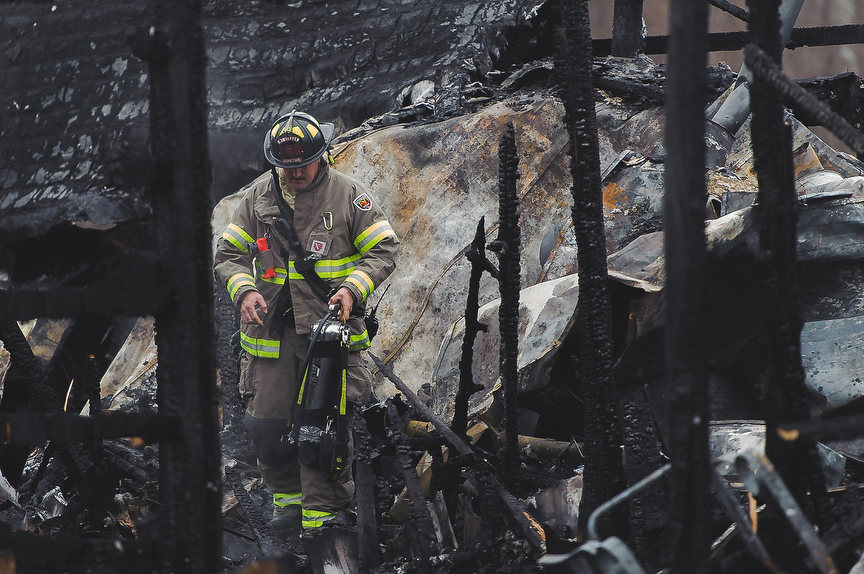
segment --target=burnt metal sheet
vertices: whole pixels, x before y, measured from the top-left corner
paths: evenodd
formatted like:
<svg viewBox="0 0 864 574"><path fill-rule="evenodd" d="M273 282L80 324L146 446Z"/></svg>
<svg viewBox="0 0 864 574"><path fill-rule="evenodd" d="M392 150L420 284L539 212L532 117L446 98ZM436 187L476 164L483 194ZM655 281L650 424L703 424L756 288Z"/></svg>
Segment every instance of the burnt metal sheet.
<svg viewBox="0 0 864 574"><path fill-rule="evenodd" d="M641 236L619 251L612 254L608 259L608 268L610 278L626 285L648 292L659 292L665 284L665 261L664 232L660 231ZM714 220L706 221L706 250L714 259L719 259L744 241L748 235L754 232L754 220L751 208L745 208Z"/></svg>
<svg viewBox="0 0 864 574"><path fill-rule="evenodd" d="M802 361L806 376L806 385L821 396L825 402L821 407L815 409L817 414L823 410L840 406L864 394L864 383L862 379L864 371L864 316L837 319L804 323L801 335L801 345Z"/></svg>
<svg viewBox="0 0 864 574"><path fill-rule="evenodd" d="M827 144L793 116L786 114L785 121L792 127L792 148L797 149L807 142L812 146L822 165L825 169L834 171L845 177L864 175L864 163L844 152L836 150ZM750 119L748 118L736 133L736 137L730 149L726 162L729 169L740 175L746 175L755 178L755 170L753 166L753 153L750 142Z"/></svg>
<svg viewBox="0 0 864 574"><path fill-rule="evenodd" d="M431 381L436 353L449 326L463 315L470 265L464 255L479 217L485 217L489 241L497 232L498 204L497 196L498 142L507 121L513 122L519 158L520 179L516 185L520 203L520 227L522 231L521 280L523 287L538 282L542 271L537 255L546 229L569 216L570 188L568 141L562 122L563 109L554 98L536 95L493 105L477 113L434 124L383 129L353 141L336 151L336 168L352 174L371 187L403 244L389 291L378 311L381 327L372 349L378 356L392 357L391 368L406 378L406 384L414 388ZM497 281L485 276L480 289L481 305L497 297ZM385 383L384 396L394 391Z"/></svg>
<svg viewBox="0 0 864 574"><path fill-rule="evenodd" d="M558 349L572 327L579 294L577 274L531 286L521 291L519 299L518 353L519 391L526 392L544 386ZM475 383L483 386L484 390L474 394L469 401L469 414L483 410L491 404L492 394L500 385L499 369L500 337L498 327L498 315L500 299L481 307L477 320L490 326L487 332L479 332L474 347L473 375ZM441 346L433 373L433 409L446 420L452 418L459 377L459 365L465 320L459 319L448 331Z"/></svg>
<svg viewBox="0 0 864 574"><path fill-rule="evenodd" d="M113 359L100 382L100 394L107 409L134 408L143 393L138 388L153 384L158 360L153 317L144 317L139 319L127 337L123 345Z"/></svg>

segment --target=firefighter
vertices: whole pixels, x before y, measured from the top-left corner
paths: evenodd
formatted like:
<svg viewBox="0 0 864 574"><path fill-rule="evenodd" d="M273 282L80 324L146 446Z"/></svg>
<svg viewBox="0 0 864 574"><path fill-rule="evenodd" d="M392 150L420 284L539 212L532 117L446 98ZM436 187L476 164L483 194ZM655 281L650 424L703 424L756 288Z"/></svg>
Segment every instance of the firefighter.
<svg viewBox="0 0 864 574"><path fill-rule="evenodd" d="M301 464L287 434L298 398L298 372L307 353L311 326L328 314L331 304L340 307L338 318L349 326L346 378L348 406L362 404L370 399L372 378L361 352L371 344L364 320L364 308L372 293L393 272L399 240L370 192L363 184L333 168L330 147L335 125L319 122L307 113L294 111L279 118L264 136L264 154L272 169L254 181L243 196L216 248L215 271L241 315L240 392L246 406L245 419L265 485L273 494L273 528L296 541L296 534L312 535L329 525L350 522L354 487L350 461L354 451L349 431L348 460L337 476L329 476L320 468Z"/></svg>

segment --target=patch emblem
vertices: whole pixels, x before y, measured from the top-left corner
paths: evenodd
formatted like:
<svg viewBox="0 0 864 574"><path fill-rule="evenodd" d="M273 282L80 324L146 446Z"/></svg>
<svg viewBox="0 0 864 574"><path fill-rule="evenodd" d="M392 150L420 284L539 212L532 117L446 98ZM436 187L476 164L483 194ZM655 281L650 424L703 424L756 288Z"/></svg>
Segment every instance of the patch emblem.
<svg viewBox="0 0 864 574"><path fill-rule="evenodd" d="M319 255L323 255L326 247L326 243L318 240L313 240L311 247L311 252Z"/></svg>
<svg viewBox="0 0 864 574"><path fill-rule="evenodd" d="M356 207L362 211L370 211L372 207L372 203L370 198L367 193L364 192L356 198L353 202Z"/></svg>

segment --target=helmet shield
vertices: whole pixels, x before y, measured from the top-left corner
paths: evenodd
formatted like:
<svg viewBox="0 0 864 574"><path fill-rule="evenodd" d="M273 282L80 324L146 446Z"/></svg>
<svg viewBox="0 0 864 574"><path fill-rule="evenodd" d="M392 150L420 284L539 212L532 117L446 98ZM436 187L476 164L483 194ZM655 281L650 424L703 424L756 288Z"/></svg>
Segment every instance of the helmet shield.
<svg viewBox="0 0 864 574"><path fill-rule="evenodd" d="M277 119L265 136L264 145L264 153L268 162L276 167L289 168L304 167L316 161L329 149L334 133L334 125L330 123L320 123L311 115L301 112L293 111Z"/></svg>

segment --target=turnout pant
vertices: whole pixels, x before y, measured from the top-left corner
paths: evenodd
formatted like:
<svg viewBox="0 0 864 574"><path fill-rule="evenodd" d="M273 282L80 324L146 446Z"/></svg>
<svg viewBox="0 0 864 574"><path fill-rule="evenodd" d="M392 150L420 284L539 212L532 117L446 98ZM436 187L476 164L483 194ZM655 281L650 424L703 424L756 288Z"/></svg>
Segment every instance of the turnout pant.
<svg viewBox="0 0 864 574"><path fill-rule="evenodd" d="M338 512L350 505L354 492L354 485L351 467L353 456L352 415L348 420L348 459L336 481L328 482L328 476L317 468L299 464L296 448L291 449L283 439L290 423L291 403L297 393L298 373L308 347L308 336L296 334L293 329L286 329L281 340L279 357L275 359L253 356L241 350L240 365L240 392L246 405L245 422L252 441L264 483L274 496L274 517L288 511L302 508L302 523L305 529L315 529L335 518ZM367 401L371 391L371 374L359 353L350 353L347 377L349 403L356 404Z"/></svg>

